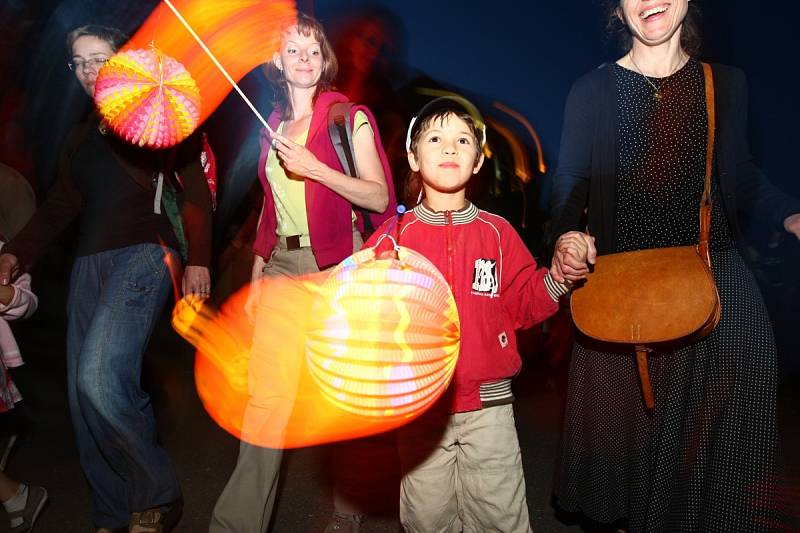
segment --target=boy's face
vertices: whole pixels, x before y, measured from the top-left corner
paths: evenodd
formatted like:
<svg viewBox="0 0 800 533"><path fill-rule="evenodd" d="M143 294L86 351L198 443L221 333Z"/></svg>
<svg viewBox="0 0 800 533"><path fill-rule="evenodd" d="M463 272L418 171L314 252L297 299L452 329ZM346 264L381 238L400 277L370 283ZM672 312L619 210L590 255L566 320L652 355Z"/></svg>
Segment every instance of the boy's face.
<svg viewBox="0 0 800 533"><path fill-rule="evenodd" d="M443 193L451 193L463 190L472 175L478 172L483 162L483 154L476 158L480 148L467 123L453 114L448 114L440 121L435 119L419 136L416 145L416 152L408 152L408 160L412 171L421 173L423 184L427 187Z"/></svg>

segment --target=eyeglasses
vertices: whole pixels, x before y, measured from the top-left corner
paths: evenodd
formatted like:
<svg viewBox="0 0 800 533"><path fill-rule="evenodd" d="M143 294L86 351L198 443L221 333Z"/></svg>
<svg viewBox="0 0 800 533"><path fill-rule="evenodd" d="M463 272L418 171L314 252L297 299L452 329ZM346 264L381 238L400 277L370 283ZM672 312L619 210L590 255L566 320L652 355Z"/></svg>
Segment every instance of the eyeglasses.
<svg viewBox="0 0 800 533"><path fill-rule="evenodd" d="M86 66L91 67L96 70L99 70L110 58L98 57L86 60L78 59L68 63L70 70L74 71L85 70Z"/></svg>

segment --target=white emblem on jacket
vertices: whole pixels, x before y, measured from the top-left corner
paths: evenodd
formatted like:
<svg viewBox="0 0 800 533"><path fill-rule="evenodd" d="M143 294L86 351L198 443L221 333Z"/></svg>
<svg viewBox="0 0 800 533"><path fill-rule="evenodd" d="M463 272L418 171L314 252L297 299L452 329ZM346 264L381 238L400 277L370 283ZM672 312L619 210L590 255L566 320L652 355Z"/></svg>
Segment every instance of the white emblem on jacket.
<svg viewBox="0 0 800 533"><path fill-rule="evenodd" d="M498 293L497 261L493 259L484 259L480 258L475 260L472 287L473 291L480 294L492 296Z"/></svg>

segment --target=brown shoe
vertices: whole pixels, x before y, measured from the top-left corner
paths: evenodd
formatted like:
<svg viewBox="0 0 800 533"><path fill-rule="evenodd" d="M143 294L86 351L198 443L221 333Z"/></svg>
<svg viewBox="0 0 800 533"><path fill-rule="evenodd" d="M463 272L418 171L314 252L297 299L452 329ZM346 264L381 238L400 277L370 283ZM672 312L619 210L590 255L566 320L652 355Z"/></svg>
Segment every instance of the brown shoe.
<svg viewBox="0 0 800 533"><path fill-rule="evenodd" d="M169 505L132 513L129 529L129 533L170 533L177 524L182 514L182 501L178 500Z"/></svg>
<svg viewBox="0 0 800 533"><path fill-rule="evenodd" d="M354 514L335 511L334 512L324 532L325 533L359 533L360 526L366 519L368 515L362 514Z"/></svg>

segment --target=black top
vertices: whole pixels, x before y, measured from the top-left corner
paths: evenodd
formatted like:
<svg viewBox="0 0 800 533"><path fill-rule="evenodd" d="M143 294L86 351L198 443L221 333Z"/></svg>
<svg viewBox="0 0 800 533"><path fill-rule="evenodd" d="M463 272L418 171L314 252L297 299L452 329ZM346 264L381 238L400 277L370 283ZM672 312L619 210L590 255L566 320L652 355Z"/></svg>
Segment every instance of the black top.
<svg viewBox="0 0 800 533"><path fill-rule="evenodd" d="M76 186L81 196L80 226L77 255L87 255L141 243L163 244L175 250L179 250L178 242L170 222L163 209L161 214L154 214L154 190L142 187L123 169L112 149L112 144L119 153L142 150L115 138L109 134L103 136L96 127L88 132L86 140L78 149L72 161L72 173L76 178ZM157 169L157 152L144 153L146 159L152 159L150 166Z"/></svg>
<svg viewBox="0 0 800 533"><path fill-rule="evenodd" d="M23 229L4 250L17 256L22 266L27 268L44 253L48 243L55 239L75 217L81 215L79 254L87 254L143 242L161 242L178 250L177 239L165 214L153 215L154 188L153 176L162 170L167 177L179 173L185 191L180 196L180 217L188 244L188 265L209 266L211 258L211 197L200 160L201 139L198 131L172 149L157 151L133 146L110 135L104 136L99 133L99 117L93 111L73 131L62 148L57 180L48 192L46 199Z"/></svg>
<svg viewBox="0 0 800 533"><path fill-rule="evenodd" d="M617 161L618 174L616 190L617 252L660 247L691 245L699 241L699 207L704 186L708 118L706 106L704 72L700 62L691 59L678 71L665 78L647 80L639 73L617 65L613 67L618 96L619 151ZM733 245L724 212L716 209L712 216L712 247L719 250ZM712 180L712 200L716 208L720 202L716 180ZM656 98L654 84L661 97Z"/></svg>
<svg viewBox="0 0 800 533"><path fill-rule="evenodd" d="M707 123L702 67L696 62L691 62L669 77L650 81L659 88L660 100L654 96L655 90L643 75L617 65L613 68L617 83L619 103L619 144L617 194L617 251L624 251L667 246L689 245L698 241L698 211L703 188Z"/></svg>

